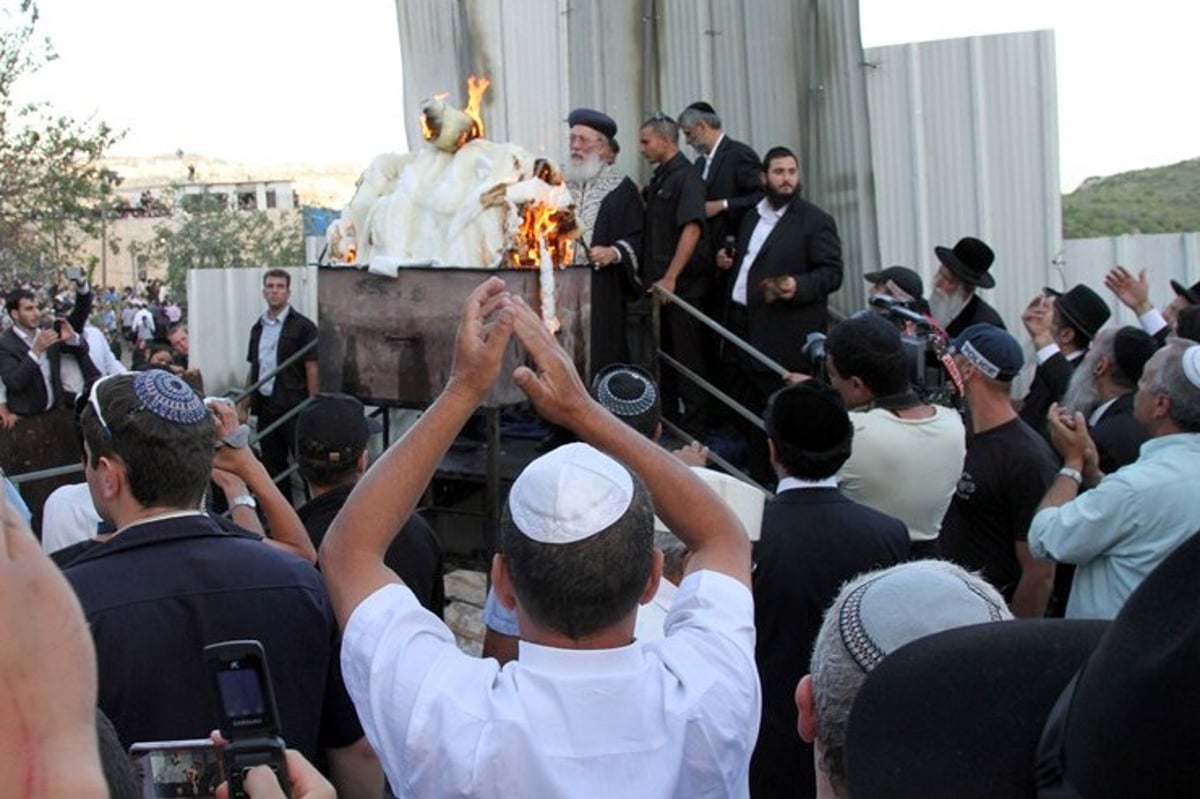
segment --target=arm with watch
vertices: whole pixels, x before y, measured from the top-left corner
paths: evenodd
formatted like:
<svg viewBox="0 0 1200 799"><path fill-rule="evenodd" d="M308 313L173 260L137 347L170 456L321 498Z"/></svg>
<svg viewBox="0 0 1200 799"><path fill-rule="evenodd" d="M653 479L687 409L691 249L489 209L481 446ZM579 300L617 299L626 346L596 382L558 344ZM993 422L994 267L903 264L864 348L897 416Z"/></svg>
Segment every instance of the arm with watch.
<svg viewBox="0 0 1200 799"><path fill-rule="evenodd" d="M265 467L248 446L223 445L218 447L214 457L214 480L221 485L217 472L222 469L237 478L246 487L243 494L226 492L234 521L243 526L241 519L249 517L247 510L260 509L270 531L266 543L297 555L312 563L316 563L316 551L306 530L294 509L276 485ZM213 402L208 404L215 416L217 438L227 442L238 425L237 409L230 403Z"/></svg>
<svg viewBox="0 0 1200 799"><path fill-rule="evenodd" d="M1100 473L1096 463L1095 448L1087 431L1086 422L1081 413L1067 414L1054 403L1047 417L1053 445L1063 459L1063 465L1039 506L1029 529L1028 544L1034 557L1048 557L1063 563L1086 564L1114 546L1137 521L1129 516L1137 504L1133 502L1136 492L1118 472L1099 483ZM1086 481L1089 491L1078 493Z"/></svg>

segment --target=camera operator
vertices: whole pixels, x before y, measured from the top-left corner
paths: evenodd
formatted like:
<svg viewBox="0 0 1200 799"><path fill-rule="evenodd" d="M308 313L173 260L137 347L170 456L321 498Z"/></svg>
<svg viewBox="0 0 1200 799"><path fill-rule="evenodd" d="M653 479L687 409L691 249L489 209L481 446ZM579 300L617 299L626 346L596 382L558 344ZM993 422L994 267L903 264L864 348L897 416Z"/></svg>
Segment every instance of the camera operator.
<svg viewBox="0 0 1200 799"><path fill-rule="evenodd" d="M936 556L940 524L961 474L965 450L965 429L957 411L924 402L908 381L908 364L899 329L875 312L864 312L833 327L826 342L826 370L829 381L850 408L855 430L851 455L839 474L839 486L854 500L905 521L915 557Z"/></svg>

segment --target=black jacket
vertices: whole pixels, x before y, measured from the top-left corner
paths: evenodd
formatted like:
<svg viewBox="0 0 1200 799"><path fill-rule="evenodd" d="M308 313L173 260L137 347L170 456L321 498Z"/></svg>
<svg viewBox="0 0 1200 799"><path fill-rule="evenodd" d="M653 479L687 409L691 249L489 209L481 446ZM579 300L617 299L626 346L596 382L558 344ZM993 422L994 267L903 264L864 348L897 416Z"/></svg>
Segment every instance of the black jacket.
<svg viewBox="0 0 1200 799"><path fill-rule="evenodd" d="M29 355L31 347L11 328L0 337L0 377L3 381L8 395L7 403L11 412L20 415L36 415L46 411L48 398L40 364ZM54 393L54 407L64 402L61 380L61 356L65 353L73 356L77 359L86 385L101 375L89 355L83 329L88 320L94 299L94 291L77 293L74 306L67 320L78 336L78 345L69 345L62 343L54 344L45 351L50 365L51 387Z"/></svg>
<svg viewBox="0 0 1200 799"><path fill-rule="evenodd" d="M808 488L783 491L765 506L761 539L757 545L753 583L756 632L756 660L762 684L763 713L759 736L749 772L752 797L798 797L815 795L812 747L797 736L797 712L793 697L798 680L809 671L809 660L825 612L844 582L861 573L906 561L911 546L904 522L850 500L837 488Z"/></svg>
<svg viewBox="0 0 1200 799"><path fill-rule="evenodd" d="M1135 391L1119 396L1105 411L1090 432L1098 452L1100 470L1107 475L1139 459L1141 445L1150 438L1144 426L1133 417L1133 410Z"/></svg>
<svg viewBox="0 0 1200 799"><path fill-rule="evenodd" d="M722 246L727 235L737 235L743 218L763 196L761 163L756 153L749 145L725 136L713 156L705 183L707 200L728 200L728 209L710 218L710 247L713 253ZM700 156L695 163L697 171L702 175L708 157Z"/></svg>
<svg viewBox="0 0 1200 799"><path fill-rule="evenodd" d="M758 252L750 268L747 284L747 304L749 343L794 372L802 369L802 349L808 332L825 332L828 321L827 296L841 286L843 274L840 240L834 219L822 209L797 196L792 201ZM759 221L758 209L751 209L743 220L738 242L735 262L730 271L729 286L732 291L752 234ZM762 283L764 279L780 277L790 275L796 279L797 289L793 299L769 302Z"/></svg>
<svg viewBox="0 0 1200 799"><path fill-rule="evenodd" d="M313 348L302 358L277 374L271 397L265 397L256 390L253 401L255 414L265 406L281 411L286 411L303 401L308 395L305 363L317 360L317 349ZM291 307L285 317L277 348L276 363L281 364L311 341L317 338L317 327L312 321ZM250 336L247 360L251 365L250 382L255 383L259 378L258 349L263 327L261 316L253 325Z"/></svg>
<svg viewBox="0 0 1200 799"><path fill-rule="evenodd" d="M957 316L946 327L946 332L950 338L956 337L969 326L979 323L988 323L1006 330L1002 319L996 310L983 300L976 293Z"/></svg>

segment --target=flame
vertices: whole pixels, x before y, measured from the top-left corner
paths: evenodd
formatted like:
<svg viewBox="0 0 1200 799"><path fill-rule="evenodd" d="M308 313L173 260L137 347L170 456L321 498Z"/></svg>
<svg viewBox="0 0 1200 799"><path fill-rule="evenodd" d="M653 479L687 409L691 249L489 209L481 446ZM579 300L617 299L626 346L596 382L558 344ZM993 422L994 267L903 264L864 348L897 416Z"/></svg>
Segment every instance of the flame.
<svg viewBox="0 0 1200 799"><path fill-rule="evenodd" d="M529 202L524 205L522 212L522 222L514 236L508 259L509 266L515 268L537 268L540 264L540 247L544 244L555 266L561 267L571 263L574 251L574 219L572 211L559 209L539 202Z"/></svg>
<svg viewBox="0 0 1200 799"><path fill-rule="evenodd" d="M356 262L357 251L355 245L351 245L345 250L344 263L351 264Z"/></svg>
<svg viewBox="0 0 1200 799"><path fill-rule="evenodd" d="M490 79L485 76L477 77L471 74L468 78L468 102L464 111L474 122L467 140L484 137L484 125L480 114L483 94L490 85Z"/></svg>

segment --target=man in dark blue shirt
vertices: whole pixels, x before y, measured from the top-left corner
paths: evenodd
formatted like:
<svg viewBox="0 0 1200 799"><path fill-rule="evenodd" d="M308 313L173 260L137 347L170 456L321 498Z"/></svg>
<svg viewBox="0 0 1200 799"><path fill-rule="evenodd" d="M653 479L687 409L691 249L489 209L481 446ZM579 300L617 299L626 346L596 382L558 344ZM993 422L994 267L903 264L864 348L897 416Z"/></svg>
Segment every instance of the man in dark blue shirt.
<svg viewBox="0 0 1200 799"><path fill-rule="evenodd" d="M324 585L311 563L266 545L255 536L227 532L199 510L212 470L215 439L213 420L203 401L178 377L162 370L117 375L96 383L80 420L84 438L85 474L98 513L117 529L113 537L77 558L64 572L80 599L96 645L99 676L99 705L113 722L125 747L137 741L206 737L217 724L216 709L210 703L202 650L206 645L233 639L260 640L271 664L284 740L311 759L324 755L343 795L380 795L383 778L346 694L339 668L339 636Z"/></svg>

